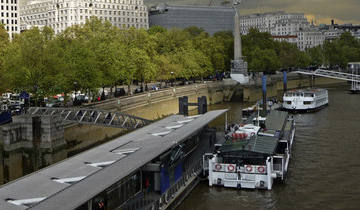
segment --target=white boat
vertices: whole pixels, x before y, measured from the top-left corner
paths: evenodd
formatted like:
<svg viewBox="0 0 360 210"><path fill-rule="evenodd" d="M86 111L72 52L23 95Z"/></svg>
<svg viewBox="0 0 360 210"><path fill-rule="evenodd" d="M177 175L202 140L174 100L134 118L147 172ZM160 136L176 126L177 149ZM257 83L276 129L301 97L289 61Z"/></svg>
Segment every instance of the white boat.
<svg viewBox="0 0 360 210"><path fill-rule="evenodd" d="M253 119L254 124L237 125L231 127L226 139L223 144L217 144L216 151L212 154L209 153L204 155L204 171L208 171L209 186L219 186L242 189L264 189L271 190L275 179L284 180L286 175L290 158L291 149L295 133L295 123L293 118L290 118L286 112L272 110L265 119L257 117Z"/></svg>
<svg viewBox="0 0 360 210"><path fill-rule="evenodd" d="M319 109L327 105L328 105L328 91L325 89L314 88L310 89L305 89L293 90L285 92L283 98L283 103L282 108L289 111L310 111Z"/></svg>

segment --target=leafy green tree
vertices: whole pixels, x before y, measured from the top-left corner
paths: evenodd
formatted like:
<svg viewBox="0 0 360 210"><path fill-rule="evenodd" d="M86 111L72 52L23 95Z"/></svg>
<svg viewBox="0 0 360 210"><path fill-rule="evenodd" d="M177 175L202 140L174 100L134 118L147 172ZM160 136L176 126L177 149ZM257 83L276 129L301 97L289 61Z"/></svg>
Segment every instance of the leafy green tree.
<svg viewBox="0 0 360 210"><path fill-rule="evenodd" d="M5 74L3 67L3 63L2 58L3 60L4 56L6 49L10 42L9 43L9 38L8 34L5 29L5 27L4 25L0 23L0 92L5 91L8 86L6 80L4 76Z"/></svg>
<svg viewBox="0 0 360 210"><path fill-rule="evenodd" d="M315 66L319 66L323 65L325 60L324 56L324 52L323 51L322 46L316 46L318 47L311 48L306 50L306 52L310 58L310 65Z"/></svg>

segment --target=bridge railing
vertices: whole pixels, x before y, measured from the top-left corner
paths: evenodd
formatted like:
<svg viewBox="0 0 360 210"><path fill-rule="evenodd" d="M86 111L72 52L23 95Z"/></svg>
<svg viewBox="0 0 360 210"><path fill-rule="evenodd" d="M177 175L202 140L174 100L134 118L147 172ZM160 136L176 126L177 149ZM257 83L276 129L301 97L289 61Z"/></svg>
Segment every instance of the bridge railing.
<svg viewBox="0 0 360 210"><path fill-rule="evenodd" d="M59 115L63 120L83 124L113 127L130 129L134 129L142 127L151 123L152 121L138 117L123 113L118 112L114 112L103 110L92 109L72 108L59 108L37 107L31 107L27 110L27 114L32 115L48 116L49 115Z"/></svg>
<svg viewBox="0 0 360 210"><path fill-rule="evenodd" d="M314 71L308 71L300 70L295 73L297 73L307 75L325 77L335 79L343 80L347 81L360 82L360 75L356 74L352 74L344 72L334 71L330 70L318 69Z"/></svg>

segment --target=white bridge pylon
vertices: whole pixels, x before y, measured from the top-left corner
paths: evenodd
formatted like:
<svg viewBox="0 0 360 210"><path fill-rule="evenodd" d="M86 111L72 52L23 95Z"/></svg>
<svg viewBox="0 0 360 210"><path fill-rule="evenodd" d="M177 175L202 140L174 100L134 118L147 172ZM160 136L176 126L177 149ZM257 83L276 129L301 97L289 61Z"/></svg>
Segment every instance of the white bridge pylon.
<svg viewBox="0 0 360 210"><path fill-rule="evenodd" d="M335 71L326 70L320 69L318 69L314 71L305 71L299 70L301 71L296 71L295 73L306 75L324 77L329 78L342 80L356 82L360 82L360 75L347 73Z"/></svg>

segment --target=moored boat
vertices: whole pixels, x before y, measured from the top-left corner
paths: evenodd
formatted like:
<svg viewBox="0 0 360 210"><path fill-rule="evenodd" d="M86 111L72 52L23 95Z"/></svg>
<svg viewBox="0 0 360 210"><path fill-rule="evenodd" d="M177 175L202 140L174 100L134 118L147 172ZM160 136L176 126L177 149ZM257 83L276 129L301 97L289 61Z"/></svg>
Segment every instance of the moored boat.
<svg viewBox="0 0 360 210"><path fill-rule="evenodd" d="M274 182L277 179L284 180L286 175L290 158L291 150L295 133L295 122L293 118L288 116L286 112L273 110L264 118L259 116L251 119L254 123L248 124L231 126L226 136L226 141L222 144L218 144L214 153L204 155L204 170L208 171L209 186L220 186L243 189L266 189L271 190Z"/></svg>
<svg viewBox="0 0 360 210"><path fill-rule="evenodd" d="M328 105L329 102L328 97L328 91L325 89L316 88L312 88L310 89L301 89L288 91L284 93L283 100L282 109L289 111L299 112L306 111L304 112L317 110L324 107L324 106Z"/></svg>

